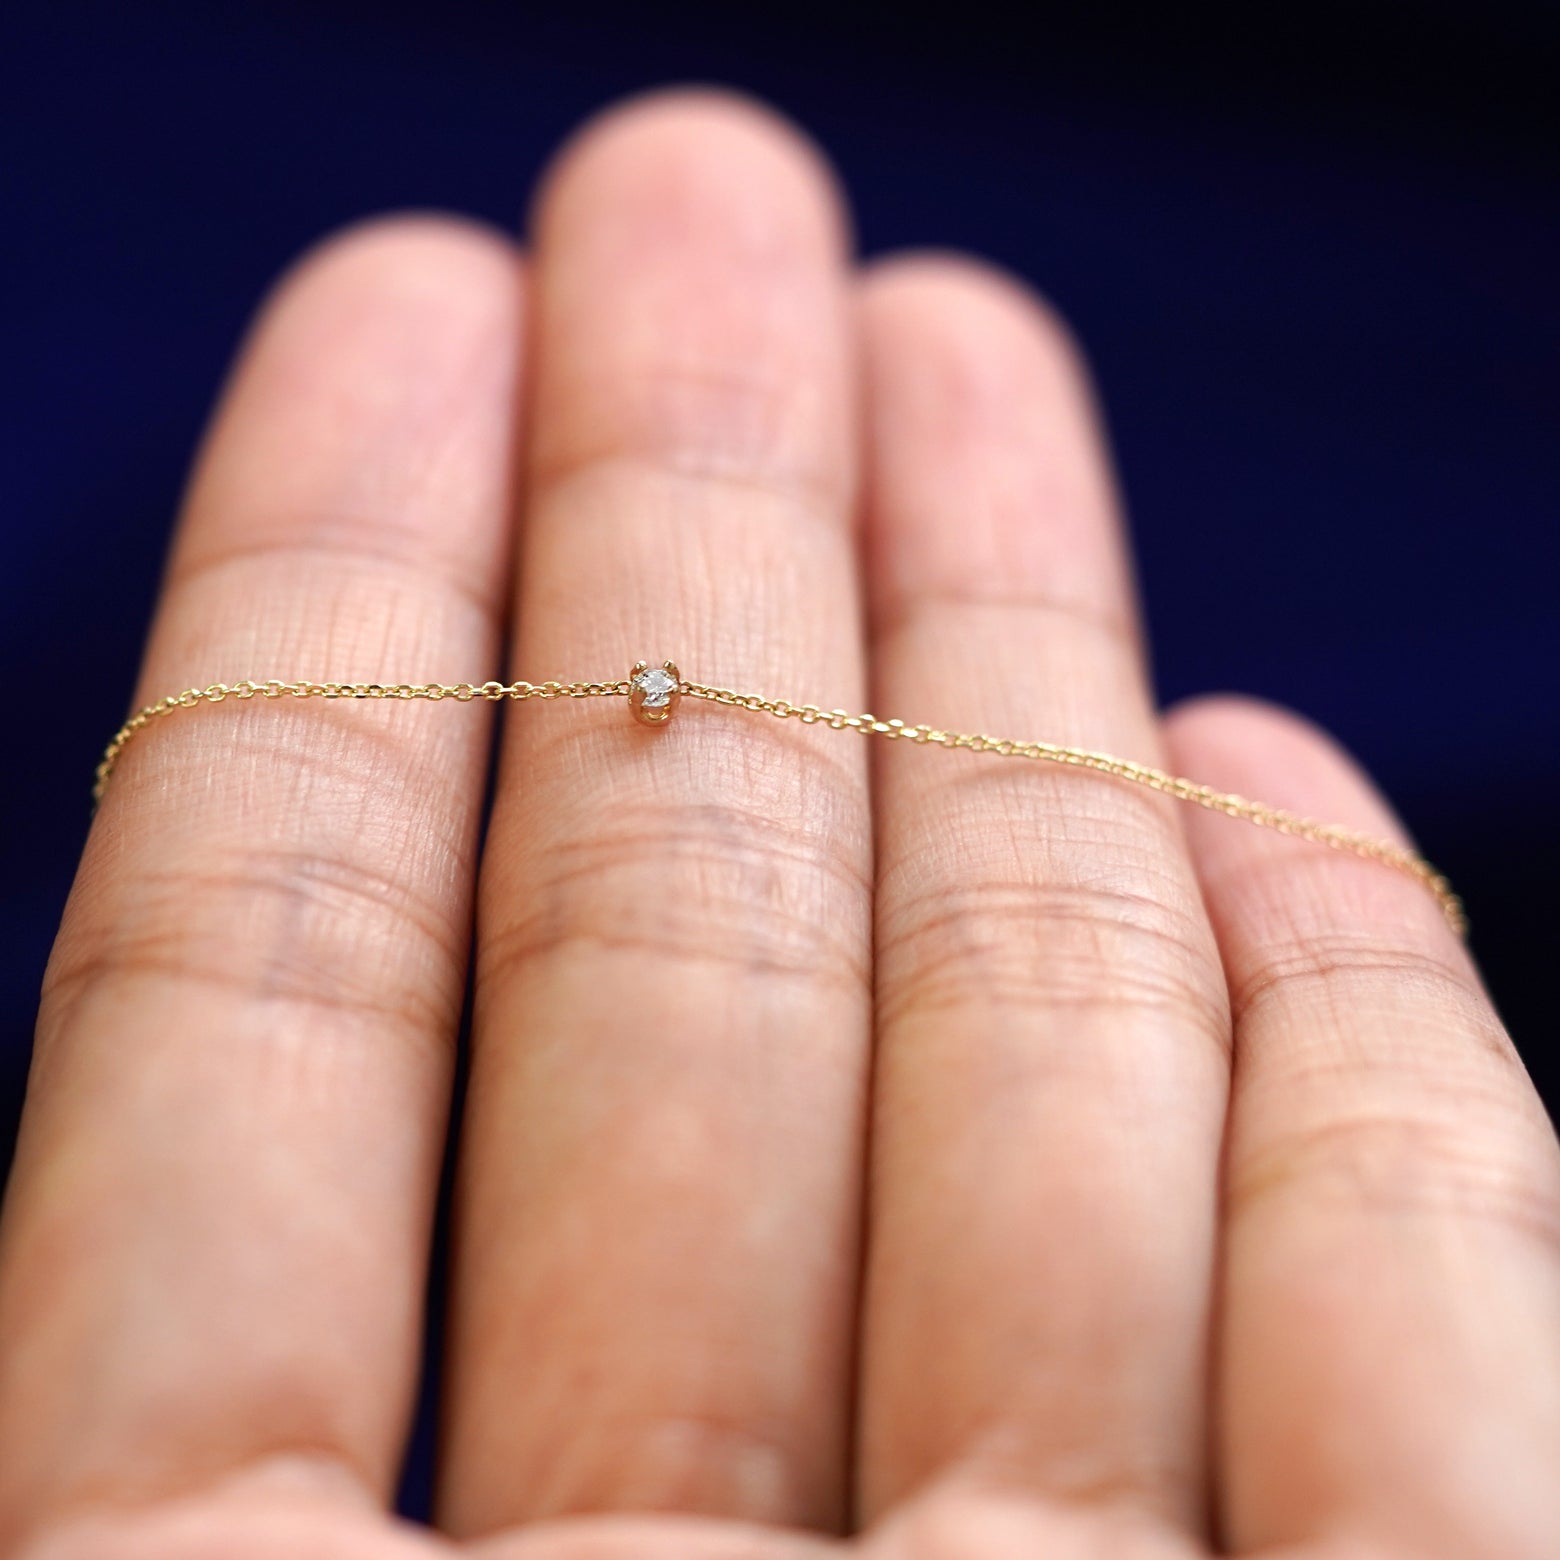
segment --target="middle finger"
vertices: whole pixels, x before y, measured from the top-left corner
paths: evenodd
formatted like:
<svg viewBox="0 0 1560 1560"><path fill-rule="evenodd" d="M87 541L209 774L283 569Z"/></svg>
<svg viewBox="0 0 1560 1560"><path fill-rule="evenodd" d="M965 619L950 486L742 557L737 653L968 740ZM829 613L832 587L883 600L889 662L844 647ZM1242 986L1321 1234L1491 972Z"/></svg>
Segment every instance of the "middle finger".
<svg viewBox="0 0 1560 1560"><path fill-rule="evenodd" d="M835 734L688 700L666 730L638 726L616 699L514 709L483 876L477 1019L461 1175L446 1520L460 1534L562 1513L657 1508L830 1527L841 1517L869 1007L871 840L864 751ZM620 680L641 657L700 681L842 704L860 701L864 676L851 525L853 420L840 217L813 157L769 118L720 98L678 95L611 114L564 157L541 201L537 258L537 385L518 611L518 669L526 678Z"/></svg>

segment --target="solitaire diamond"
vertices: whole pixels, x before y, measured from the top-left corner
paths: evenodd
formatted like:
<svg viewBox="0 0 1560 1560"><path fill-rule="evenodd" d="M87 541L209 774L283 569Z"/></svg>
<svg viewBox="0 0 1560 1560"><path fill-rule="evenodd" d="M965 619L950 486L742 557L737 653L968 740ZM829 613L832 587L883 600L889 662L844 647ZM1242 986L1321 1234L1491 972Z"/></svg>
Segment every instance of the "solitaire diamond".
<svg viewBox="0 0 1560 1560"><path fill-rule="evenodd" d="M643 703L647 707L656 708L668 706L671 695L677 688L676 680L666 671L659 667L649 667L634 674L631 681L644 695Z"/></svg>

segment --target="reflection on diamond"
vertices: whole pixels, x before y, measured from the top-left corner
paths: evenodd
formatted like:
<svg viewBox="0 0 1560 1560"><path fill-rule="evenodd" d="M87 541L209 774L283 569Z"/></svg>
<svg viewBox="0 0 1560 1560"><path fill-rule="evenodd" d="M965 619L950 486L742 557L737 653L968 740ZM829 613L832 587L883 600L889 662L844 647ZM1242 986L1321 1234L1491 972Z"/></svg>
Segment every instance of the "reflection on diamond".
<svg viewBox="0 0 1560 1560"><path fill-rule="evenodd" d="M663 707L667 705L671 694L677 687L676 681L663 668L651 667L634 674L632 684L644 693L644 705L648 707Z"/></svg>

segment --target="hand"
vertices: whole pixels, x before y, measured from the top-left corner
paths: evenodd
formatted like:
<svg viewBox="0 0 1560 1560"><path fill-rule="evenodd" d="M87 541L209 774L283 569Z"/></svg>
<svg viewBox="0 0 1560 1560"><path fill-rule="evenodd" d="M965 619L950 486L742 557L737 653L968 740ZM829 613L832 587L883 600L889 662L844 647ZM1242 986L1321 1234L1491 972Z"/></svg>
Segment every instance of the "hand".
<svg viewBox="0 0 1560 1560"><path fill-rule="evenodd" d="M46 981L35 1074L0 1247L0 1554L37 1560L414 1560L464 1547L491 1560L806 1560L848 1533L880 1560L1165 1560L1208 1553L1539 1560L1560 1553L1560 1157L1550 1125L1464 951L1423 889L1390 869L1189 809L1099 775L894 744L700 704L653 733L608 700L507 707L492 824L478 861L490 706L279 701L181 711L127 750L95 822ZM1019 285L957 256L902 257L851 272L829 178L791 132L747 105L687 93L629 105L582 134L545 181L531 252L450 219L393 219L337 237L281 283L246 348L194 476L137 696L270 675L389 682L489 677L512 609L515 676L617 680L638 657L793 700L1109 749L1317 816L1392 834L1387 806L1329 740L1283 711L1225 698L1155 715L1126 556L1082 370L1064 331ZM417 1369L421 1301L466 973L474 942L476 1006L458 1166L439 1538L386 1519Z"/></svg>

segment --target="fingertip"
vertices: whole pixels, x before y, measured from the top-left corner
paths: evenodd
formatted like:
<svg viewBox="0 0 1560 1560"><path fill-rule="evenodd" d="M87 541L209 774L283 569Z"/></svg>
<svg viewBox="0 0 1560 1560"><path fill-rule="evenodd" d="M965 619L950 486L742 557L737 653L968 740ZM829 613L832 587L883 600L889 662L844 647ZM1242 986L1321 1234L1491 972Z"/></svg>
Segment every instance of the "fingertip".
<svg viewBox="0 0 1560 1560"><path fill-rule="evenodd" d="M1023 347L1068 374L1087 381L1090 377L1087 355L1065 315L1050 298L1018 274L981 256L953 249L918 246L877 256L862 269L863 308L870 318L884 317L891 324L942 321L950 334L998 341L1016 336Z"/></svg>
<svg viewBox="0 0 1560 1560"><path fill-rule="evenodd" d="M391 547L407 542L425 567L436 556L486 604L498 588L480 564L500 532L513 426L524 392L521 351L527 285L515 242L482 222L435 211L402 211L363 219L319 238L288 265L260 302L235 356L191 476L168 579L172 583L199 573L235 549L307 537L315 547L334 534L337 546Z"/></svg>
<svg viewBox="0 0 1560 1560"><path fill-rule="evenodd" d="M917 597L1027 601L1094 623L1141 655L1135 592L1101 417L1084 356L1070 328L1052 306L1015 275L969 254L915 249L876 260L866 266L859 296L867 426L866 527L871 546L873 606L885 635Z"/></svg>
<svg viewBox="0 0 1560 1560"><path fill-rule="evenodd" d="M370 215L327 233L303 249L274 280L257 315L262 322L319 298L333 304L345 298L436 294L455 302L508 297L514 292L520 256L513 239L496 227L463 214L412 209Z"/></svg>
<svg viewBox="0 0 1560 1560"><path fill-rule="evenodd" d="M1224 692L1193 696L1176 703L1162 717L1166 744L1173 767L1190 778L1297 813L1407 842L1407 831L1362 762L1323 726L1285 705L1251 696Z"/></svg>
<svg viewBox="0 0 1560 1560"><path fill-rule="evenodd" d="M863 340L869 384L881 387L880 404L886 407L914 397L925 402L943 437L967 446L990 448L992 428L1012 428L1016 416L1027 419L1028 429L1012 429L1011 440L1044 438L1049 430L1062 429L1071 451L1085 454L1084 468L1097 473L1107 465L1099 446L1103 423L1086 353L1070 325L1054 305L1019 276L979 257L952 250L916 249L877 258L864 267L861 284Z"/></svg>
<svg viewBox="0 0 1560 1560"><path fill-rule="evenodd" d="M571 213L582 190L594 198L603 187L639 201L659 201L673 211L710 196L749 215L751 223L773 234L794 230L794 218L804 214L823 241L843 254L851 242L848 204L833 165L819 144L797 123L757 97L727 87L695 84L653 88L613 103L581 124L555 153L538 184L532 203L530 227L542 239ZM766 207L780 219L764 223L760 214Z"/></svg>

